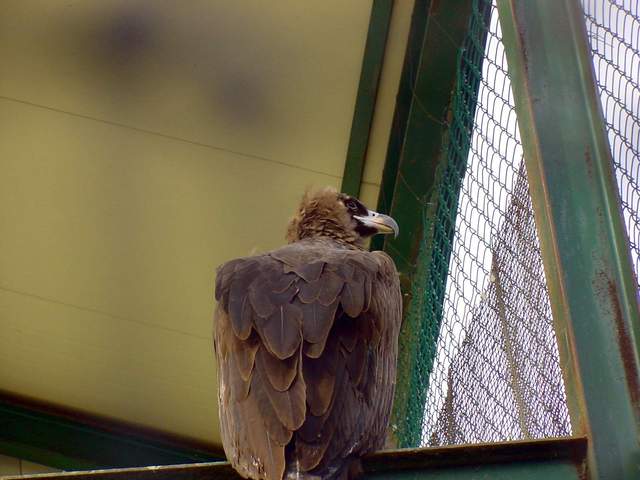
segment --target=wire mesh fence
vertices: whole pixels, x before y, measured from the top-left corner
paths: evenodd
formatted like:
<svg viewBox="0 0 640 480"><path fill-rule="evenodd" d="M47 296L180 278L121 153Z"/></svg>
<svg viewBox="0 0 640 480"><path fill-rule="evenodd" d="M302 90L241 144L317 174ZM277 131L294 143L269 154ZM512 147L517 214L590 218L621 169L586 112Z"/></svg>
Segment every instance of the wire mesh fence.
<svg viewBox="0 0 640 480"><path fill-rule="evenodd" d="M404 447L498 441L569 435L571 430L547 290L518 130L518 126L496 7L490 1L476 0L465 44L459 55L457 89L455 93L446 160L439 173L438 185L427 207L424 233L410 305L403 328L415 334L416 344L405 348L399 360L401 372L409 372L399 381L393 425L399 446Z"/></svg>
<svg viewBox="0 0 640 480"><path fill-rule="evenodd" d="M640 3L636 0L582 0L587 32L591 47L595 72L619 189L623 214L629 239L632 260L637 280L640 269L639 249L640 245Z"/></svg>

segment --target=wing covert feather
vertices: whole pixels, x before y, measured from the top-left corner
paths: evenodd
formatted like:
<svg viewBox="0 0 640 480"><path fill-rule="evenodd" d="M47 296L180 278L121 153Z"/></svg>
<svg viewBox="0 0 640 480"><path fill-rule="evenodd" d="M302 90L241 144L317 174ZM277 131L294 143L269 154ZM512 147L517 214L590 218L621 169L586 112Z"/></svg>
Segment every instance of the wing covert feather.
<svg viewBox="0 0 640 480"><path fill-rule="evenodd" d="M257 361L261 363L271 386L276 390L282 392L290 388L293 381L298 371L298 362L301 355L293 355L283 361L269 353L266 348L260 348L259 351L260 354Z"/></svg>
<svg viewBox="0 0 640 480"><path fill-rule="evenodd" d="M398 333L401 320L401 299L397 274L391 259L385 253L333 248L302 241L292 244L264 255L231 261L219 268L216 280L216 298L219 302L216 317L214 343L219 366L221 433L225 450L231 462L245 476L264 479L280 479L296 460L299 467L323 478L352 456L359 456L379 448L383 443L393 396ZM295 441L292 451L285 454L285 446Z"/></svg>

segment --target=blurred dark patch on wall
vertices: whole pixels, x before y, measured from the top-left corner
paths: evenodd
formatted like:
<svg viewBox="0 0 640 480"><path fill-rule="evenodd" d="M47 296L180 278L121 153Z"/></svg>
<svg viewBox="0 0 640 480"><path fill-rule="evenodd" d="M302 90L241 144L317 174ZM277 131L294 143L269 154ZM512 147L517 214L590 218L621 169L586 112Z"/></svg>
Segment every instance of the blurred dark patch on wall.
<svg viewBox="0 0 640 480"><path fill-rule="evenodd" d="M115 11L111 17L106 19L102 31L97 31L96 39L97 53L108 62L112 63L114 68L127 68L132 66L154 46L154 34L157 33L156 24L153 13L146 9L134 6L129 6L119 11Z"/></svg>
<svg viewBox="0 0 640 480"><path fill-rule="evenodd" d="M51 69L67 68L81 72L82 81L97 84L109 106L128 112L142 108L153 115L154 109L163 111L159 115L196 116L201 121L221 122L230 127L268 129L274 117L273 109L276 96L277 75L290 68L294 52L287 55L287 42L280 38L277 24L261 21L259 13L230 2L192 2L186 3L143 1L118 2L118 1L75 3L51 11L58 20L50 23L51 31L44 32L45 48L52 51L52 58L60 59Z"/></svg>
<svg viewBox="0 0 640 480"><path fill-rule="evenodd" d="M167 0L95 0L89 1L5 0L0 18L0 55L7 67L0 76L0 93L7 98L154 133L252 157L259 157L293 165L304 163L307 168L334 176L342 174L371 6L370 0L308 2L256 0L232 1L191 0L185 3ZM97 139L70 136L68 145L88 152Z"/></svg>

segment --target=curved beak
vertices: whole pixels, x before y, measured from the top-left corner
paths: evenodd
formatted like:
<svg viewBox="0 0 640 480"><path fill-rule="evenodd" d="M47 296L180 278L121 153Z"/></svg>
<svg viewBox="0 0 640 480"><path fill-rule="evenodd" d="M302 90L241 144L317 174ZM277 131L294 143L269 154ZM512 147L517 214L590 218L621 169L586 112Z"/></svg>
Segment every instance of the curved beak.
<svg viewBox="0 0 640 480"><path fill-rule="evenodd" d="M385 234L389 234L393 233L395 239L399 234L399 227L395 220L390 216L369 210L367 216L355 216L353 217L361 222L365 225L376 229L378 233Z"/></svg>

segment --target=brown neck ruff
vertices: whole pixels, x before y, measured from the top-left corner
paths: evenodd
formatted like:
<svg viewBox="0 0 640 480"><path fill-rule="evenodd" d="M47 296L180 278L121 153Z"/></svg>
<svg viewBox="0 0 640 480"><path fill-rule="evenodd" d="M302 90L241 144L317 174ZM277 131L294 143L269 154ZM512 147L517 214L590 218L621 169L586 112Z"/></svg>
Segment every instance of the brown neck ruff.
<svg viewBox="0 0 640 480"><path fill-rule="evenodd" d="M347 247L363 249L364 240L356 231L356 222L349 214L345 206L339 198L338 193L335 189L328 187L321 190L306 192L298 210L289 223L286 236L287 243L292 243L300 240L318 238L327 238L342 244Z"/></svg>

